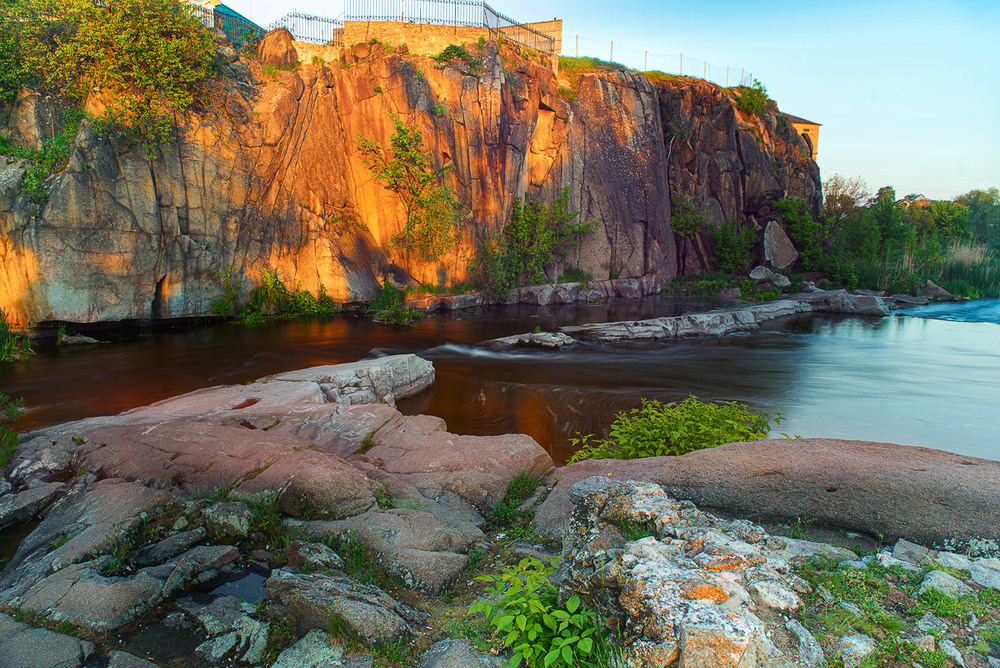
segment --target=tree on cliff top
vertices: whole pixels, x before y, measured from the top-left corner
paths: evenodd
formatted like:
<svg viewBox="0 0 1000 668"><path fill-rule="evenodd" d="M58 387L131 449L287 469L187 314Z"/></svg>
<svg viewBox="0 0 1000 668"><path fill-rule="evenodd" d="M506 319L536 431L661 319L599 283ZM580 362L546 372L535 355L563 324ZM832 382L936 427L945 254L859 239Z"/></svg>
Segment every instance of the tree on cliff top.
<svg viewBox="0 0 1000 668"><path fill-rule="evenodd" d="M464 207L456 197L451 187L442 182L448 167L434 169L429 151L425 147L420 132L408 126L394 114L395 131L387 148L379 141L367 139L359 135L355 142L364 163L385 188L397 194L406 211L406 219L403 229L391 238L391 244L408 252L416 252L424 261L436 261L455 240Z"/></svg>
<svg viewBox="0 0 1000 668"><path fill-rule="evenodd" d="M4 33L16 35L16 51L6 47L6 40L0 40L0 61L15 63L19 73L17 82L4 80L4 95L11 97L11 86L30 85L81 103L94 93L106 108L105 120L121 126L149 145L166 141L174 114L192 107L203 92L202 84L217 72L213 60L216 50L215 38L196 18L189 7L174 0L117 0L107 3L80 0L8 0L3 6Z"/></svg>

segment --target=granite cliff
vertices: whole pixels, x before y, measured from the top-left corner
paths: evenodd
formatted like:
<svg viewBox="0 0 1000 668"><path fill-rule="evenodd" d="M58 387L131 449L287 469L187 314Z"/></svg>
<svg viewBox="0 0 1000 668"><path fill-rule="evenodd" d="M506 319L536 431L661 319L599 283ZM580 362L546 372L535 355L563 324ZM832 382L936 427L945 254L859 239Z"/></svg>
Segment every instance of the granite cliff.
<svg viewBox="0 0 1000 668"><path fill-rule="evenodd" d="M221 288L218 273L232 266L251 285L264 269L276 270L282 281L347 302L369 299L387 278L435 283L463 281L476 234L502 228L518 195L549 201L567 187L572 208L599 225L565 261L600 278L654 276L664 280L708 266L708 239L684 240L681 255L671 227L670 189L696 194L714 225L727 217L764 224L773 198L803 195L815 211L820 205L819 169L803 155L799 138L768 114L761 118L740 114L724 89L686 79L656 80L628 70L582 74L572 95L565 95L549 61L488 42L478 49L482 67L473 72L375 42L337 49L293 42L279 30L265 37L259 59L232 58L215 104L179 119L176 139L149 158L145 148L97 133L85 119L72 141L68 160L46 181L44 202L32 201L22 186L29 163L9 157L0 163L0 305L14 324L22 327L53 320L88 322L204 315ZM354 141L358 136L387 142L393 131L393 114L420 131L438 166L451 166L447 178L467 205L462 240L438 262L428 263L392 248L389 241L406 219L400 203L366 169ZM26 92L8 110L0 130L12 145L37 149L63 129L59 104ZM89 111L100 111L100 100L91 99Z"/></svg>

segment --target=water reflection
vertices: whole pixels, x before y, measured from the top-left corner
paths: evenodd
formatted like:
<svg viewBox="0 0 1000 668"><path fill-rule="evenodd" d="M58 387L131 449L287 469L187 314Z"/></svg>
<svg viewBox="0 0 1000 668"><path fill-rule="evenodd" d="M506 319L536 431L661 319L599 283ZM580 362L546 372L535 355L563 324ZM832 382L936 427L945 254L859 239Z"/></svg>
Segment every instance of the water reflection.
<svg viewBox="0 0 1000 668"><path fill-rule="evenodd" d="M581 345L560 351L519 351L498 354L474 346L476 342L499 336L567 324L671 315L719 304L658 298L569 308L509 307L428 318L409 328L386 327L349 315L322 321L275 322L256 329L219 325L168 335L139 336L116 344L82 349L46 349L27 362L0 369L0 392L25 397L31 413L18 425L23 429L94 415L112 413L212 384L245 382L267 374L313 365L350 361L373 355L413 351L433 360L438 378L432 389L398 404L405 413L430 413L444 418L453 432L470 434L529 433L562 462L570 453L566 440L578 432L604 434L616 413L637 406L641 397L673 402L694 394L707 401L744 400L756 409L783 413L786 421L776 430L790 434L880 440L932 447L1000 460L1000 328L995 324L924 319L901 316L880 319L815 316L786 319L756 333L643 345Z"/></svg>

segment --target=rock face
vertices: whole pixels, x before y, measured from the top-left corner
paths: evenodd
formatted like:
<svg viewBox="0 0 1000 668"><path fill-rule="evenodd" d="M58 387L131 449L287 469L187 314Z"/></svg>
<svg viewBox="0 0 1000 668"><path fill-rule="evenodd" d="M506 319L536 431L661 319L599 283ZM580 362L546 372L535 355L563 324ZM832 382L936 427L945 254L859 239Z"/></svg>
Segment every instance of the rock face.
<svg viewBox="0 0 1000 668"><path fill-rule="evenodd" d="M766 227L781 217L771 207L772 201L785 197L802 197L811 215L818 216L821 206L821 185L818 166L808 158L808 149L789 124L770 113L760 118L739 112L726 90L697 79L675 79L661 83L659 100L669 154L671 186L674 190L698 197L711 224L718 227L727 219ZM709 267L710 241L706 232L692 241L684 240L679 249L678 273L696 273ZM779 268L791 251L776 252L777 231L772 229L770 251L766 235L762 241L761 260L770 252Z"/></svg>
<svg viewBox="0 0 1000 668"><path fill-rule="evenodd" d="M598 278L673 277L679 266L670 220L670 189L694 192L701 197L712 221L766 217L769 200L786 195L806 196L812 210L820 205L817 167L798 155L795 134L776 130L773 114L762 120L740 116L724 91L703 83L655 83L634 72L583 74L572 102L558 95L559 83L548 65L488 42L482 49L483 73L474 77L426 58L367 43L341 49L320 49L316 58L303 59L285 31L275 31L264 42L261 60L231 62L226 68L235 81L210 112L183 118L178 139L148 161L145 149L98 137L84 120L64 169L47 181L47 202L38 208L19 189L28 165L22 159L0 165L0 305L18 326L56 319L81 322L204 315L222 288L219 273L232 266L247 291L266 268L287 283L343 301L368 300L390 274L432 283L463 281L474 235L499 229L509 218L515 195L549 201L568 187L571 209L600 226L563 260ZM447 181L470 206L459 247L432 264L406 254L388 244L404 223L404 207L366 170L355 144L357 136L386 142L394 130L391 113L421 131L436 166L451 166ZM13 106L4 127L16 145L38 147L62 128L60 109L47 100L25 94ZM686 252L681 268L707 267L707 242L698 238Z"/></svg>

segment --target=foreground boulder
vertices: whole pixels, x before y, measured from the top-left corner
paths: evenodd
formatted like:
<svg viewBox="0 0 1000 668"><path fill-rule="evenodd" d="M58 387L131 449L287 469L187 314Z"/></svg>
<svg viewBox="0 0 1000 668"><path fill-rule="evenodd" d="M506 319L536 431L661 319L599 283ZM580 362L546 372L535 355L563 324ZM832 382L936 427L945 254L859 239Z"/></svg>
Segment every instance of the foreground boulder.
<svg viewBox="0 0 1000 668"><path fill-rule="evenodd" d="M948 543L952 548L976 545L989 551L1000 539L1000 463L924 448L882 443L815 438L798 439L768 439L746 443L733 443L674 457L660 457L632 460L583 461L559 470L557 484L535 515L535 527L551 535L559 535L571 508L570 489L574 483L594 475L656 482L676 498L689 499L701 507L722 509L737 515L794 521L800 517L814 518L823 524L866 533L893 541L904 537L925 544Z"/></svg>
<svg viewBox="0 0 1000 668"><path fill-rule="evenodd" d="M329 629L333 625L339 626L344 633L370 647L398 639L411 632L426 621L428 615L398 601L377 587L363 584L345 577L316 574L298 574L277 570L266 582L267 597L273 603L283 607L276 614L285 614L293 620L300 634L313 629Z"/></svg>

